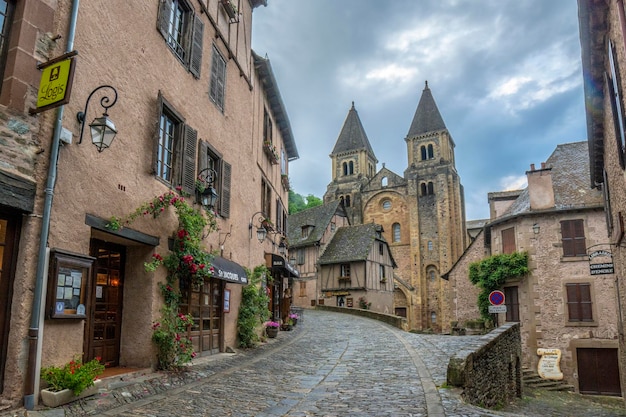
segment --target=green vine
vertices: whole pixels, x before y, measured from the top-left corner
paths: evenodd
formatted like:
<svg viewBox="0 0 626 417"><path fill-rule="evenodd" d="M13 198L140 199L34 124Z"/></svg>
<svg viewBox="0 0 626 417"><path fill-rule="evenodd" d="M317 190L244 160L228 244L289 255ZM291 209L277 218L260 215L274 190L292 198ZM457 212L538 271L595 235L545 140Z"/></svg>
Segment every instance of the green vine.
<svg viewBox="0 0 626 417"><path fill-rule="evenodd" d="M166 283L158 283L165 302L161 310L160 320L152 324L153 334L152 339L157 348L158 369L170 369L177 368L189 362L195 355L191 341L187 334L188 330L193 323L192 316L179 313L181 294L180 290L192 286L202 285L204 279L210 277L214 271L211 265L212 255L204 250L202 246L203 233L218 230L214 213L196 209L189 205L183 196L170 191L142 205L124 218L112 217L106 227L111 230L118 230L124 225L130 225L136 218L150 216L155 219L170 208L174 209L178 218L178 225L174 235L174 242L171 252L164 256L154 252L151 261L144 264L146 271L152 272L162 265L167 269ZM182 192L178 186L177 191Z"/></svg>
<svg viewBox="0 0 626 417"><path fill-rule="evenodd" d="M471 263L469 267L469 279L472 284L481 288L482 290L478 297L478 305L481 316L485 319L490 319L490 315L488 311L489 304L489 295L492 291L500 289L507 279L517 278L529 273L528 262L528 252L515 252L510 254L497 254L477 262Z"/></svg>
<svg viewBox="0 0 626 417"><path fill-rule="evenodd" d="M238 323L238 332L239 346L243 348L250 348L256 346L259 340L257 329L259 325L269 319L270 313L268 309L268 305L270 300L264 286L260 285L264 279L268 279L268 284L271 277L269 271L265 265L260 265L255 267L252 273L248 271L249 280L249 284L242 288L242 300L239 308Z"/></svg>

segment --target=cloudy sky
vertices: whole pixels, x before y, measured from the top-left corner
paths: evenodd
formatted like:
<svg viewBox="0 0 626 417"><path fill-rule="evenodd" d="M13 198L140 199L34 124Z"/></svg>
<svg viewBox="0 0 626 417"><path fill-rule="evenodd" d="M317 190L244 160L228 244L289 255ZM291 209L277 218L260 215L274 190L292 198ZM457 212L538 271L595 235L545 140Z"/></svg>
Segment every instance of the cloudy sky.
<svg viewBox="0 0 626 417"><path fill-rule="evenodd" d="M550 156L557 144L586 140L586 134L576 0L268 0L268 6L255 9L253 16L253 48L257 54L269 57L289 117L300 158L290 164L290 181L294 191L304 196L312 194L321 198L331 180L330 154L353 101L379 162L401 176L408 165L405 139L426 80L444 120L455 142L456 165L464 187L468 220L489 217L487 192L525 188L525 173L533 162L538 166Z"/></svg>

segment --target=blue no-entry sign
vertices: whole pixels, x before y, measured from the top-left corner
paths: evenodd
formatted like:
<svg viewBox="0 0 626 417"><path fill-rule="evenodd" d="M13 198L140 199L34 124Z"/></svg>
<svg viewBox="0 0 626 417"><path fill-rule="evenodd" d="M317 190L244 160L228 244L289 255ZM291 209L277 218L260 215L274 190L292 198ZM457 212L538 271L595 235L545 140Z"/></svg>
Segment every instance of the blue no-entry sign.
<svg viewBox="0 0 626 417"><path fill-rule="evenodd" d="M498 290L493 290L489 295L489 300L492 305L497 306L504 304L505 300L505 296L503 292Z"/></svg>

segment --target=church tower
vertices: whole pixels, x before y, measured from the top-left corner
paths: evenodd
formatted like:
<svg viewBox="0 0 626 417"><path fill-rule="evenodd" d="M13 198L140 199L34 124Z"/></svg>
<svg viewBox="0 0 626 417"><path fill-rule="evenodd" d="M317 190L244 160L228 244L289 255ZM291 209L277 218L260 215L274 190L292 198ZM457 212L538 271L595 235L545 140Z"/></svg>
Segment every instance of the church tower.
<svg viewBox="0 0 626 417"><path fill-rule="evenodd" d="M456 169L454 152L455 144L443 120L430 90L427 81L405 140L407 145L408 167L403 175L407 182L407 192L413 204L409 204L411 228L411 252L415 267L411 272L410 282L416 288L421 312L413 312L420 315L414 319L422 323L422 328L440 329L450 319L443 316L445 309L442 305L448 282L440 276L450 270L466 248L465 218L463 189Z"/></svg>
<svg viewBox="0 0 626 417"><path fill-rule="evenodd" d="M362 224L362 203L361 192L362 188L375 175L377 160L356 110L353 102L344 123L330 157L332 161L332 181L328 186L323 199L325 203L339 199L343 201L350 218L351 224Z"/></svg>

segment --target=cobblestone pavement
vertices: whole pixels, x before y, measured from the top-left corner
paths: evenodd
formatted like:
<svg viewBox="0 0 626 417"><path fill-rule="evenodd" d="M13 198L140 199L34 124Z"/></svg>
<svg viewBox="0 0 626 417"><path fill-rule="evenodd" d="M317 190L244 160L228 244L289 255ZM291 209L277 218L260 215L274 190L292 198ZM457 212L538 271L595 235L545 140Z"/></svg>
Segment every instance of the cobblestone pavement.
<svg viewBox="0 0 626 417"><path fill-rule="evenodd" d="M230 354L222 354L196 361L189 371L177 374L161 373L137 374L109 381L109 388L96 395L56 409L30 411L18 410L0 416L58 417L87 415L133 417L189 416L278 417L331 417L348 416L401 417L549 416L590 417L626 416L621 400L613 400L609 405L572 394L536 395L522 399L501 411L486 410L466 404L461 400L459 390L442 388L449 357L459 350L477 342L478 336L421 335L403 332L377 321L344 314L307 310L294 331L281 333L258 348Z"/></svg>

